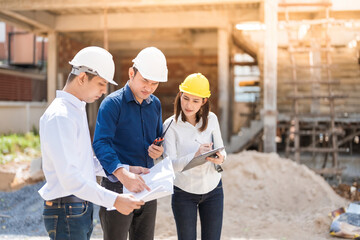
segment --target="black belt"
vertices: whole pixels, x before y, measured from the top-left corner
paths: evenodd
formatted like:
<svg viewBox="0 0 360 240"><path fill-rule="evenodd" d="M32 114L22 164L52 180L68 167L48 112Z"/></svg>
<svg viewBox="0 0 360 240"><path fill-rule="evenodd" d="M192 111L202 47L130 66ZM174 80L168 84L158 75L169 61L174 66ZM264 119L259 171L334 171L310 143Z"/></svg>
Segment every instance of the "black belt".
<svg viewBox="0 0 360 240"><path fill-rule="evenodd" d="M63 197L51 200L45 201L45 204L49 206L52 206L54 204L73 203L82 203L86 202L86 201L79 198L73 195L68 196L64 197Z"/></svg>

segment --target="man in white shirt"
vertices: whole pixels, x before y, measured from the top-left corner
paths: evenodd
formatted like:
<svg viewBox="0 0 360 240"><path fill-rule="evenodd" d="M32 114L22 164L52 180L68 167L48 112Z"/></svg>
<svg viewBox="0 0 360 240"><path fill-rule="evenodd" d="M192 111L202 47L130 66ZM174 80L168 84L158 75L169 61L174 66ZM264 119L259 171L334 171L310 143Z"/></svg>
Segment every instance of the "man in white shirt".
<svg viewBox="0 0 360 240"><path fill-rule="evenodd" d="M43 169L46 180L46 184L38 191L45 201L43 214L45 226L51 239L74 239L78 240L89 239L93 228L92 220L93 208L93 203L109 208L114 207L122 214L130 214L134 209L138 209L145 203L136 199L132 195L120 194L110 191L97 184L95 173L104 174L103 170L93 154L85 107L87 103L92 103L106 93L108 82L117 85L113 80L115 68L112 55L104 49L97 47L87 47L78 52L70 63L72 68L63 91L56 91L56 98L51 104L40 119L40 135Z"/></svg>

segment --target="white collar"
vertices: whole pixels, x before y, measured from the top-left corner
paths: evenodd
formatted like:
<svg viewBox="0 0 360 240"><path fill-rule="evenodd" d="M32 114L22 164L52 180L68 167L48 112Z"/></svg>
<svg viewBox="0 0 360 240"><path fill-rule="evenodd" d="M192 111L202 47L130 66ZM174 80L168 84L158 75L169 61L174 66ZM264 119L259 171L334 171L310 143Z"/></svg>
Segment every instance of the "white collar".
<svg viewBox="0 0 360 240"><path fill-rule="evenodd" d="M86 103L87 102L82 101L70 93L67 92L62 90L57 90L56 92L56 96L57 98L61 98L65 99L71 103L76 107L80 109L85 109Z"/></svg>

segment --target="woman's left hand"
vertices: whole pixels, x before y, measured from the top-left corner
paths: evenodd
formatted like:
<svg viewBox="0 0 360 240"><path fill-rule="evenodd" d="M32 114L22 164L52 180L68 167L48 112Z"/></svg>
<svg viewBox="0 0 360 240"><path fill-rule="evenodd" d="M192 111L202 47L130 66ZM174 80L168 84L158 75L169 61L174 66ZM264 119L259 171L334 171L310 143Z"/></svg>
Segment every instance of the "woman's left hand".
<svg viewBox="0 0 360 240"><path fill-rule="evenodd" d="M224 161L224 157L220 152L216 152L217 157L207 157L206 160L207 160L214 163L218 165L222 164Z"/></svg>

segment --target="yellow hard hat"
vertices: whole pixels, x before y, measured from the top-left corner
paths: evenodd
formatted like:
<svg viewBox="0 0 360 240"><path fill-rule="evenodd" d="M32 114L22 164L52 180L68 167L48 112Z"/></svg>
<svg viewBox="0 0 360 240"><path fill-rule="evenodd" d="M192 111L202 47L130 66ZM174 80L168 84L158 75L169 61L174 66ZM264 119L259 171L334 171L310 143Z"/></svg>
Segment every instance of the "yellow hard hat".
<svg viewBox="0 0 360 240"><path fill-rule="evenodd" d="M210 91L209 82L207 78L205 76L200 73L193 73L195 74L191 74L188 76L186 78L183 82L179 87L180 91L203 98L209 98L211 94Z"/></svg>

